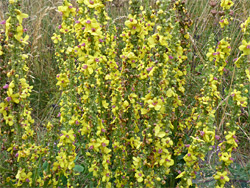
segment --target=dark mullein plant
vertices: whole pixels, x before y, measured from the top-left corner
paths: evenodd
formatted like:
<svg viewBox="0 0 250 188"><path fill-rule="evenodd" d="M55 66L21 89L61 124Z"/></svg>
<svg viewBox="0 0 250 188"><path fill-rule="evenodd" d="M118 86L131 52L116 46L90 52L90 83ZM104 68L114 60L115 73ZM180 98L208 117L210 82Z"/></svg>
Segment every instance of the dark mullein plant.
<svg viewBox="0 0 250 188"><path fill-rule="evenodd" d="M35 144L35 132L33 127L34 121L31 115L31 111L29 99L30 94L33 87L28 84L28 76L29 70L27 60L29 57L25 52L25 47L28 43L29 36L25 34L26 30L23 26L23 22L29 16L26 14L21 12L20 7L21 0L11 0L9 3L9 12L7 13L8 19L1 24L5 24L4 37L1 33L1 64L5 70L1 74L1 88L0 111L1 122L0 125L0 132L2 144L2 149L1 153L4 158L4 161L1 165L1 183L5 186L34 186L37 173L40 163L37 163L37 159L40 162L41 157L45 155L47 149Z"/></svg>
<svg viewBox="0 0 250 188"><path fill-rule="evenodd" d="M27 61L28 55L23 53L29 39L23 27L24 19L29 17L19 10L20 0L10 0L8 18L0 23L6 26L0 37L0 67L1 71L0 128L2 151L5 160L0 166L2 187L79 187L81 182L84 186L100 187L194 187L194 181L210 150L214 150L216 164L212 164L216 186L224 187L230 178L229 166L233 163L233 156L238 144L236 132L241 121L241 114L245 112L249 92L245 83L250 81L247 57L250 53L249 30L250 17L240 26L244 36L239 50L243 53L233 62L229 62L231 54L231 39L227 37L230 24L230 9L233 4L232 0L222 0L220 5L225 15L219 19L223 37L216 45L213 33L209 38L206 58L202 59L203 67L203 84L199 93L194 96L194 103L188 104L188 87L186 83L188 60L192 40L188 30L193 22L189 19L184 0L157 0L153 9L149 1L129 0L129 14L126 19L121 33L118 37L115 22L110 19L106 11L108 0L80 0L74 1L66 0L58 7L62 20L56 32L51 37L54 43L56 60L60 71L56 77L60 95L58 121L48 122L43 130L44 136L43 140L37 140L29 105L29 96L32 88L27 81L28 70ZM234 66L229 88L225 84L225 69Z"/></svg>

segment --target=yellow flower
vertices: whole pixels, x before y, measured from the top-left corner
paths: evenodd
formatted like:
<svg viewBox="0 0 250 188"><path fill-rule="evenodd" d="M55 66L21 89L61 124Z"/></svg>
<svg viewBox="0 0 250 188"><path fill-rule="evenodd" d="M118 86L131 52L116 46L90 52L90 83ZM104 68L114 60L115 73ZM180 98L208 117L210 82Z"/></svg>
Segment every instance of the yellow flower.
<svg viewBox="0 0 250 188"><path fill-rule="evenodd" d="M12 4L18 1L16 0L9 0L9 3Z"/></svg>
<svg viewBox="0 0 250 188"><path fill-rule="evenodd" d="M161 139L163 147L164 146L171 147L173 144L173 142L170 137L165 138ZM171 124L171 122L168 123ZM171 125L170 124L170 126L171 126Z"/></svg>
<svg viewBox="0 0 250 188"><path fill-rule="evenodd" d="M64 168L62 169L66 169L68 165L67 156L65 152L59 151L61 152L57 155L59 156L56 156L57 161L55 162L53 166L55 166L52 168L57 169L59 167Z"/></svg>
<svg viewBox="0 0 250 188"><path fill-rule="evenodd" d="M52 37L51 38L55 44L56 44L61 41L62 41L61 37L59 37L61 36L54 33Z"/></svg>
<svg viewBox="0 0 250 188"><path fill-rule="evenodd" d="M111 155L105 155L104 154L102 163L104 168L104 169L108 170L109 165L110 163L110 159Z"/></svg>
<svg viewBox="0 0 250 188"><path fill-rule="evenodd" d="M159 37L159 41L162 46L168 47L167 39L170 37L165 37L160 35Z"/></svg>
<svg viewBox="0 0 250 188"><path fill-rule="evenodd" d="M129 106L129 102L126 100L125 100L122 105L125 110L124 112L126 112L128 108L127 107Z"/></svg>
<svg viewBox="0 0 250 188"><path fill-rule="evenodd" d="M38 184L39 182L39 186L42 187L43 187L44 183L44 180L40 179L42 178L40 177L36 180L37 182Z"/></svg>
<svg viewBox="0 0 250 188"><path fill-rule="evenodd" d="M174 165L174 160L172 159L170 154L163 154L165 155L161 155L160 164L160 165L164 165L165 167L169 168L169 167Z"/></svg>
<svg viewBox="0 0 250 188"><path fill-rule="evenodd" d="M247 42L245 39L244 41L243 39L242 44L239 48L242 52L243 50L243 55L250 55L250 42Z"/></svg>
<svg viewBox="0 0 250 188"><path fill-rule="evenodd" d="M168 96L166 97L171 97L176 95L174 91L173 92L172 88L169 88L167 91L166 95Z"/></svg>
<svg viewBox="0 0 250 188"><path fill-rule="evenodd" d="M101 143L96 141L97 140L93 139L92 138L91 143L87 144L89 145L89 149L91 150L94 149L95 151L99 151L99 147L101 146ZM99 140L100 140L100 139L99 138Z"/></svg>
<svg viewBox="0 0 250 188"><path fill-rule="evenodd" d="M178 175L175 179L178 179L184 176L186 173L184 170L183 172Z"/></svg>
<svg viewBox="0 0 250 188"><path fill-rule="evenodd" d="M154 98L153 100L149 100L147 101L149 105L149 108L153 108L157 111L158 111L162 108L163 104L162 100L160 99L158 99Z"/></svg>
<svg viewBox="0 0 250 188"><path fill-rule="evenodd" d="M219 21L219 23L221 27L222 28L223 28L229 24L227 17L226 19L223 19Z"/></svg>
<svg viewBox="0 0 250 188"><path fill-rule="evenodd" d="M136 171L136 172L135 176L138 182L142 182L143 180L144 175L142 171Z"/></svg>
<svg viewBox="0 0 250 188"><path fill-rule="evenodd" d="M46 127L49 132L53 127L54 126L50 123L52 122L48 122L48 125L47 123Z"/></svg>
<svg viewBox="0 0 250 188"><path fill-rule="evenodd" d="M111 171L106 169L102 172L102 181L104 182L108 182L111 176Z"/></svg>
<svg viewBox="0 0 250 188"><path fill-rule="evenodd" d="M248 19L243 23L241 25L242 32L245 33L248 26L250 22L250 17L248 17Z"/></svg>
<svg viewBox="0 0 250 188"><path fill-rule="evenodd" d="M154 48L155 46L159 41L159 34L155 33L157 34L155 34L148 38L148 44L150 48Z"/></svg>
<svg viewBox="0 0 250 188"><path fill-rule="evenodd" d="M218 43L218 48L222 50L226 53L229 53L231 50L230 43L227 41L223 39Z"/></svg>
<svg viewBox="0 0 250 188"><path fill-rule="evenodd" d="M227 166L231 164L232 162L233 164L233 161L231 157L231 156L230 152L229 154L226 152L222 152L224 153L219 153L219 159L220 161L224 161Z"/></svg>
<svg viewBox="0 0 250 188"><path fill-rule="evenodd" d="M237 101L237 105L239 106L246 107L247 105L247 97L242 97L241 95L241 91L234 90L231 94L231 96L232 96L234 101Z"/></svg>
<svg viewBox="0 0 250 188"><path fill-rule="evenodd" d="M130 52L126 54L128 56L126 56L129 60L130 65L131 63L132 68L135 68L136 66L136 62L138 61L138 57L132 52Z"/></svg>
<svg viewBox="0 0 250 188"><path fill-rule="evenodd" d="M22 184L22 182L26 182L29 183L30 187L32 183L32 177L31 179L32 173L33 172L28 172L26 175L25 170L26 169L20 169L22 170L18 170L18 172L16 176L16 179L18 179L18 184L16 185L21 186Z"/></svg>
<svg viewBox="0 0 250 188"><path fill-rule="evenodd" d="M214 58L215 51L211 48L209 48L209 52L205 55L209 58L209 61L212 61Z"/></svg>
<svg viewBox="0 0 250 188"><path fill-rule="evenodd" d="M0 56L4 54L2 50L2 47L0 43Z"/></svg>
<svg viewBox="0 0 250 188"><path fill-rule="evenodd" d="M235 147L235 149L238 145L236 141L237 141L237 137L235 135L235 131L231 132L230 130L225 137L227 141L227 143Z"/></svg>
<svg viewBox="0 0 250 188"><path fill-rule="evenodd" d="M201 131L201 133L203 137L204 141L208 142L209 144L211 142L213 146L215 134L213 131L209 131L208 132L207 127L202 130L204 131Z"/></svg>
<svg viewBox="0 0 250 188"><path fill-rule="evenodd" d="M19 41L20 41L23 34L23 29L22 25L19 25L16 30L17 32L18 33L14 35L15 38Z"/></svg>
<svg viewBox="0 0 250 188"><path fill-rule="evenodd" d="M100 9L104 7L104 6L100 0L82 0L78 0L78 3L82 3L84 1L84 4L87 5L88 8L93 8L99 11L102 10Z"/></svg>
<svg viewBox="0 0 250 188"><path fill-rule="evenodd" d="M7 122L5 123L10 125L8 126L12 126L14 123L14 115L13 117L10 113L10 115L4 117L4 120Z"/></svg>
<svg viewBox="0 0 250 188"><path fill-rule="evenodd" d="M136 32L140 33L141 31L141 26L136 19L136 16L132 17L134 16L130 15L128 16L129 20L125 21L125 25L131 30L131 34L135 34Z"/></svg>
<svg viewBox="0 0 250 188"><path fill-rule="evenodd" d="M235 4L230 0L221 0L221 4L220 4L223 9L223 10L227 9L231 9L229 8Z"/></svg>
<svg viewBox="0 0 250 188"><path fill-rule="evenodd" d="M67 86L69 82L69 80L66 74L67 73L63 73L58 75L57 74L57 79L58 81L56 85L59 85L60 87L61 90L62 88Z"/></svg>
<svg viewBox="0 0 250 188"><path fill-rule="evenodd" d="M16 9L15 10L17 14L17 18L19 22L20 26L21 25L24 18L28 18L29 17L28 14L25 14L20 11L21 10Z"/></svg>
<svg viewBox="0 0 250 188"><path fill-rule="evenodd" d="M100 147L101 145L101 150L106 154L108 154L111 150L106 147L109 145L109 140L105 139L107 138L102 137L100 140L98 137L97 142L99 145Z"/></svg>
<svg viewBox="0 0 250 188"><path fill-rule="evenodd" d="M64 131L62 131L62 135L60 137L60 142L65 143L73 143L75 139L74 135L74 131L72 129L68 132Z"/></svg>
<svg viewBox="0 0 250 188"><path fill-rule="evenodd" d="M69 119L69 124L72 125L79 125L80 123L80 121L78 117L77 116L72 116L70 121Z"/></svg>
<svg viewBox="0 0 250 188"><path fill-rule="evenodd" d="M20 39L20 42L23 44L28 44L28 42L27 42L29 38L29 35L25 35L25 37ZM27 69L26 68L23 69L25 70L26 69L27 72Z"/></svg>
<svg viewBox="0 0 250 188"><path fill-rule="evenodd" d="M26 132L27 136L33 137L34 133L34 130L32 130L28 127L27 129L26 127Z"/></svg>
<svg viewBox="0 0 250 188"><path fill-rule="evenodd" d="M250 73L249 69L246 69L245 71L246 75L250 82Z"/></svg>
<svg viewBox="0 0 250 188"><path fill-rule="evenodd" d="M7 114L6 107L8 106L7 103L2 102L1 104L0 102L0 113L4 115L2 116L6 116Z"/></svg>
<svg viewBox="0 0 250 188"><path fill-rule="evenodd" d="M15 103L17 103L18 105L19 101L19 93L17 93L13 94L13 89L11 87L11 83L10 86L8 89L7 93L8 97L5 99L9 102L11 100Z"/></svg>
<svg viewBox="0 0 250 188"><path fill-rule="evenodd" d="M133 157L133 165L137 168L141 166L141 158L139 157Z"/></svg>
<svg viewBox="0 0 250 188"><path fill-rule="evenodd" d="M64 18L67 17L69 17L70 13L74 14L73 15L73 17L76 13L76 8L73 8L72 4L67 2L66 2L64 6L60 6L58 7L58 11L62 13Z"/></svg>
<svg viewBox="0 0 250 188"><path fill-rule="evenodd" d="M10 26L11 24L10 25L11 17L10 17L6 20L5 29L6 41L8 41L9 33Z"/></svg>
<svg viewBox="0 0 250 188"><path fill-rule="evenodd" d="M157 137L162 138L167 134L163 131L161 131L161 129L159 125L156 125L155 130L155 136Z"/></svg>
<svg viewBox="0 0 250 188"><path fill-rule="evenodd" d="M99 168L96 164L96 161L93 161L91 167L89 168L89 172L93 172L93 176L96 177L98 176L98 172Z"/></svg>
<svg viewBox="0 0 250 188"><path fill-rule="evenodd" d="M92 35L97 36L101 36L102 34L102 33L100 25L95 18L91 19L87 18L85 21L85 27L84 32L87 32L91 34Z"/></svg>
<svg viewBox="0 0 250 188"><path fill-rule="evenodd" d="M214 175L214 179L216 180L220 180L219 181L223 186L227 181L228 183L229 179L227 175L227 171L223 171L225 172L220 173L222 172L218 172L216 173L218 174Z"/></svg>
<svg viewBox="0 0 250 188"><path fill-rule="evenodd" d="M189 152L189 153L186 154L183 159L184 159L187 165L190 166L194 164L196 162L197 158L194 154L194 153Z"/></svg>

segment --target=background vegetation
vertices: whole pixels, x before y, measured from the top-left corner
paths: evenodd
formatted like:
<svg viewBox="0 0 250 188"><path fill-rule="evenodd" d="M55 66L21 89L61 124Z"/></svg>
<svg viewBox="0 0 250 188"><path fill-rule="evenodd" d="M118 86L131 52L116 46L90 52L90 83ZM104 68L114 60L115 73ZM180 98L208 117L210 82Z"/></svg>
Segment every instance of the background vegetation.
<svg viewBox="0 0 250 188"><path fill-rule="evenodd" d="M30 39L27 51L29 51L30 83L34 86L31 98L31 105L33 109L33 117L36 123L35 128L37 132L42 132L46 123L56 118L59 111L57 101L59 101L60 95L56 86L56 76L58 73L58 66L55 57L55 49L51 37L55 31L56 27L61 24L61 17L56 8L62 4L62 0L41 0L37 1L31 0L23 0L21 6L22 11L26 13L30 16L26 21L25 25L27 28ZM187 79L189 92L190 105L194 97L201 87L203 76L203 60L206 56L203 49L207 46L208 38L213 32L218 40L222 37L222 30L219 24L219 3L215 4L211 3L217 1L201 0L186 0L186 6L189 14L193 22L190 33L191 47L192 58L188 58L189 64L187 72ZM250 187L250 169L250 154L249 150L250 146L250 98L249 96L247 114L241 114L247 117L245 123L241 125L237 133L240 143L238 152L235 157L236 158L231 168L234 176L230 183L236 187ZM242 40L242 34L240 30L240 24L244 22L250 14L250 0L236 0L231 13L233 16L233 24L230 24L230 31L229 36L231 39L232 53L235 57L239 52L238 47ZM118 33L124 26L124 22L128 13L128 0L114 0L108 4L107 11L118 27ZM199 182L201 187L209 187L213 186L213 179L210 168L206 166L200 171L202 172L196 181ZM5 20L8 4L8 0L2 0L0 3L0 20ZM232 70L227 70L226 74L229 79L232 74ZM155 1L151 0L151 6L155 7ZM223 84L230 84L228 78ZM210 158L216 153L210 153ZM229 61L233 61L231 58Z"/></svg>

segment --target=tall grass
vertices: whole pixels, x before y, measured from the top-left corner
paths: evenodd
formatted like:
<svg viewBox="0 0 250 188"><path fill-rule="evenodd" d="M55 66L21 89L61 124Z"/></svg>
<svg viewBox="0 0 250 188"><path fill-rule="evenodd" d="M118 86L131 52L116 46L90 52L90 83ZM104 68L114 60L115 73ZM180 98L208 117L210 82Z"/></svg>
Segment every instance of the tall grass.
<svg viewBox="0 0 250 188"><path fill-rule="evenodd" d="M31 105L33 109L32 116L36 119L37 125L37 130L42 132L43 128L41 125L49 121L54 120L58 112L57 102L61 96L56 87L56 76L59 70L57 62L54 55L55 51L54 45L51 39L52 34L55 32L56 28L61 22L61 17L56 8L62 4L62 0L41 0L37 1L27 0L23 0L21 6L23 11L31 16L26 21L27 31L30 36L30 41L26 50L29 51L29 60L30 74L29 79L34 87L31 97ZM209 36L213 33L217 41L222 38L222 29L218 23L219 19L219 3L213 7L210 5L210 1L206 0L186 0L186 5L189 15L193 22L190 32L191 47L190 52L193 58L189 60L189 66L187 72L187 78L190 97L190 101L187 101L191 106L193 102L192 97L199 93L199 88L201 88L203 76L203 70L204 66L203 61L206 55L205 50L208 44ZM242 34L240 30L240 25L250 14L250 1L246 0L234 0L235 4L232 11L233 19L233 24L230 25L230 31L228 35L231 39L232 52L233 56L237 56L239 46L242 39ZM236 163L233 167L236 173L235 178L238 172L241 176L240 171L249 168L250 149L250 134L249 130L250 126L250 107L248 104L248 111L242 113L244 123L240 125L239 134L240 147L239 152L236 157ZM124 26L124 22L128 13L128 0L119 1L115 0L108 4L108 13L118 27L118 33ZM8 1L2 0L0 3L0 20L5 20L7 11ZM233 68L227 71L223 84L230 85L230 79L233 73ZM200 176L200 183L211 181L206 173L207 168L204 168L204 174ZM244 187L247 183L235 180L231 183L239 187ZM154 7L156 1L151 0L151 6ZM229 63L233 64L233 59L229 59ZM210 154L211 159L214 154L214 152ZM213 15L212 12L218 12ZM250 103L250 98L247 102Z"/></svg>

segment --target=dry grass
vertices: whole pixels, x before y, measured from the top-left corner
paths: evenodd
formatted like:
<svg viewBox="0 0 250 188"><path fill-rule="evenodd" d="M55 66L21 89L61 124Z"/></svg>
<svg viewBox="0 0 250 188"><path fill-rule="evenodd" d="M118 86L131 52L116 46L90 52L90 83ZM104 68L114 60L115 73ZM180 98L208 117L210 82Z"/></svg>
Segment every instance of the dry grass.
<svg viewBox="0 0 250 188"><path fill-rule="evenodd" d="M30 15L25 24L28 30L27 32L30 36L30 42L29 49L30 60L29 64L32 76L30 78L34 87L34 91L31 97L32 99L31 103L34 110L34 116L39 124L52 117L54 110L52 106L58 99L59 95L55 85L56 82L57 66L54 56L54 49L51 37L57 26L60 24L61 20L59 13L57 11L57 7L62 4L62 0L22 0L22 11ZM208 39L211 33L215 34L219 41L222 37L222 31L218 24L219 17L218 14L214 17L211 13L212 9L219 11L220 10L219 3L213 9L209 4L209 0L186 0L187 9L190 16L194 23L190 32L192 40L192 45L194 53L194 57L191 63L195 67L201 64L205 60L202 60L206 53L203 49L206 49ZM233 56L237 56L238 51L237 49L240 43L242 36L239 27L242 22L250 15L250 0L234 0L235 4L233 10L234 14L234 18L229 35L232 39L231 47L233 47L232 52ZM249 148L250 146L249 119L239 128L239 139L242 144L237 157L237 161L242 167L246 167L250 155ZM108 13L116 24L122 28L125 19L128 14L128 0L114 0L108 4ZM7 0L0 0L0 13L0 21L6 19L7 5ZM196 75L190 75L190 82L196 83ZM151 0L150 3L154 8L156 0ZM3 29L3 25L0 25L0 29Z"/></svg>

